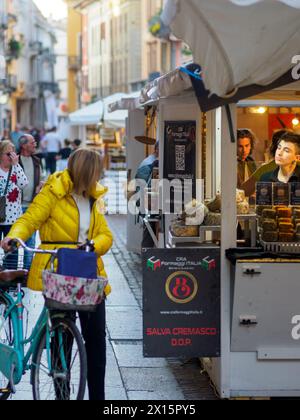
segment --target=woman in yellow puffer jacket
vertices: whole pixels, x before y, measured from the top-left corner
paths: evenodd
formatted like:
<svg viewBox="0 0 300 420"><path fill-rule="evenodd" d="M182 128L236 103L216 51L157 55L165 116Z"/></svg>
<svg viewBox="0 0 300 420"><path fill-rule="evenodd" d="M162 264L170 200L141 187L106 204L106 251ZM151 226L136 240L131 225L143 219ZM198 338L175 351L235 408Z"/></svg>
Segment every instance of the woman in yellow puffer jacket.
<svg viewBox="0 0 300 420"><path fill-rule="evenodd" d="M19 238L25 241L29 239L35 231L39 230L42 243L41 249L76 248L76 243L84 243L86 239L93 240L95 244L95 251L98 256L98 275L106 277L103 261L101 257L107 253L113 244L113 237L103 214L103 195L108 191L96 182L100 179L102 168L102 163L100 155L96 151L84 149L79 149L70 156L67 170L52 175L25 214L14 224L7 237L2 243L2 247L7 250L9 241L14 238ZM90 400L105 400L104 386L106 359L105 320L105 301L98 308L96 313L79 313L83 336L85 340L88 362L88 383ZM42 271L48 267L50 258L46 255L38 255L34 257L28 280L28 287L33 290L38 291L42 290ZM110 292L110 286L105 289L106 297Z"/></svg>

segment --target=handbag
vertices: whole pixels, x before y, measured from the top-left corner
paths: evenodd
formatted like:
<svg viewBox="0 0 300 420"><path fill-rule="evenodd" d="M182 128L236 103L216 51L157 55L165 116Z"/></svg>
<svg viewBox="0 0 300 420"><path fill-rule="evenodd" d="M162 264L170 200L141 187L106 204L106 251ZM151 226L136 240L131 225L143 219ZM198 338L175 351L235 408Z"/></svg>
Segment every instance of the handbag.
<svg viewBox="0 0 300 420"><path fill-rule="evenodd" d="M6 219L6 196L8 189L10 179L12 171L12 167L8 173L8 177L6 185L3 196L0 196L0 223L4 223Z"/></svg>
<svg viewBox="0 0 300 420"><path fill-rule="evenodd" d="M71 276L90 279L97 279L97 257L96 253L92 252L86 252L81 250L75 249L70 249L62 248L58 250L57 256L58 262L57 274L67 276Z"/></svg>

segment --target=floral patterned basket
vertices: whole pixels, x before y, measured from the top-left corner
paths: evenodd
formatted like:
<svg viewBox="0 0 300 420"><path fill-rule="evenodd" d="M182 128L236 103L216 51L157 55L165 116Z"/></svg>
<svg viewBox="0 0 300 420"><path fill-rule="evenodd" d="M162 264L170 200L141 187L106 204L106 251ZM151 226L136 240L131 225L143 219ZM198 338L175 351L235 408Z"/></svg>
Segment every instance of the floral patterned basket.
<svg viewBox="0 0 300 420"><path fill-rule="evenodd" d="M108 282L106 278L100 277L96 279L90 279L60 275L46 270L43 273L43 293L47 307L52 310L75 311L87 311L91 312L96 310L97 306L102 302L104 295L104 290Z"/></svg>

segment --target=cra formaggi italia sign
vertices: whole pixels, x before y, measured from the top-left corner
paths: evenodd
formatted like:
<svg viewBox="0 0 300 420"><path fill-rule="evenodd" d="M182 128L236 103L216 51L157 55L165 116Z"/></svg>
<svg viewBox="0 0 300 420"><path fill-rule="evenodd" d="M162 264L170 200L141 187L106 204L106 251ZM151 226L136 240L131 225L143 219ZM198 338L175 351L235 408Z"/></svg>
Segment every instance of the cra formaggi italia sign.
<svg viewBox="0 0 300 420"><path fill-rule="evenodd" d="M220 250L212 248L204 249L177 249L143 250L143 323L144 357L177 357L181 356L196 357L220 357Z"/></svg>

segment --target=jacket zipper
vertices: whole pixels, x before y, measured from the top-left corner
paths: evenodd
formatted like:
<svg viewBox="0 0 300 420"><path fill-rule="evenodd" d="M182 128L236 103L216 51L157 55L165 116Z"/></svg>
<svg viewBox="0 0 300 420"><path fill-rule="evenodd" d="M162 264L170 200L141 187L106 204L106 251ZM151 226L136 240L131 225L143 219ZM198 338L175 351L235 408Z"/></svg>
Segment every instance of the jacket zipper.
<svg viewBox="0 0 300 420"><path fill-rule="evenodd" d="M77 242L79 242L80 228L80 213L79 208L73 196L71 194L71 197L75 204L76 210L77 208L78 216L78 229Z"/></svg>
<svg viewBox="0 0 300 420"><path fill-rule="evenodd" d="M95 223L95 219L94 208L96 204L96 202L95 202L92 208L92 219L93 217L89 232L89 237L91 238L88 240L92 240L93 236L93 234Z"/></svg>

